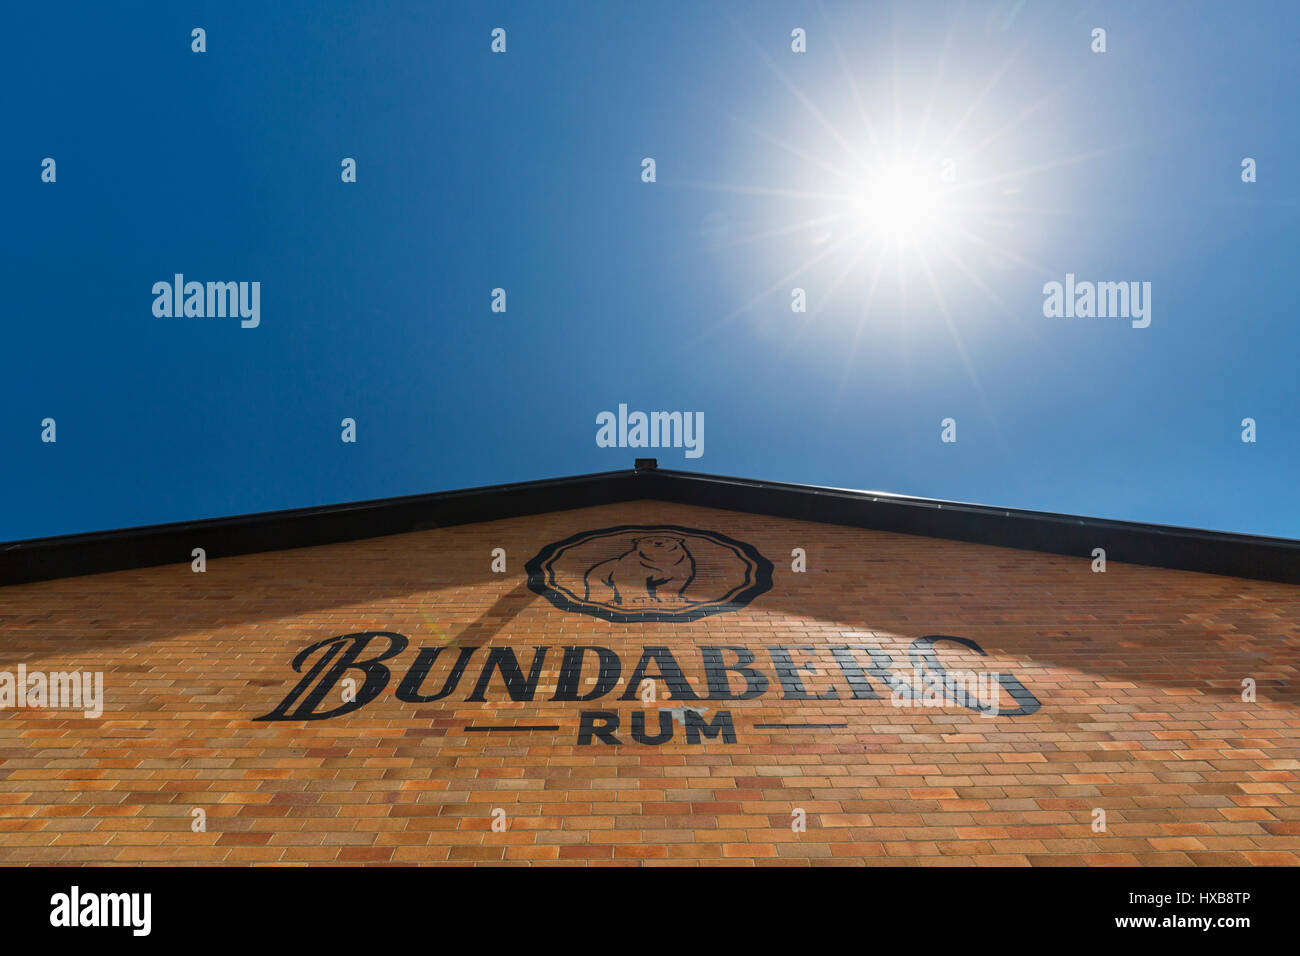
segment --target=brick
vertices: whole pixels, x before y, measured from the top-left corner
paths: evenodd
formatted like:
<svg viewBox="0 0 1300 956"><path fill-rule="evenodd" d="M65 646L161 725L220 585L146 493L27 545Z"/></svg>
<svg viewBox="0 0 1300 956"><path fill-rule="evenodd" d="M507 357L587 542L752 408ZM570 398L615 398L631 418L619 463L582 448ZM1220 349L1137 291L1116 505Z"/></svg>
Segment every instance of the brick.
<svg viewBox="0 0 1300 956"><path fill-rule="evenodd" d="M1300 863L1300 588L1123 564L1112 554L1106 575L1091 574L1088 560L645 501L242 557L210 555L206 575L180 564L7 587L0 596L0 651L30 670L102 670L107 697L102 718L30 709L0 712L0 862L15 864L647 865L1294 866ZM582 531L622 525L674 525L713 531L750 544L774 563L773 587L744 607L691 621L618 623L560 609L527 588L522 565L543 547ZM909 680L911 642L936 633L970 638L986 653L937 642L934 651L949 669L1014 675L1042 704L1030 715L986 718L958 706L897 707L877 677L863 671L879 697L855 698L831 647L863 644L885 654ZM389 685L361 709L322 721L259 722L302 677L289 664L310 643L365 630L400 632L410 643L389 661ZM751 699L670 700L662 680L655 705L619 699L645 647L667 647L697 693L708 692L700 647L746 647L769 688ZM555 701L564 646L597 645L619 655L624 683L592 702ZM672 740L655 746L631 740L632 714L643 711L648 733L658 731L657 710L700 705L707 721L729 712L736 736L687 742L684 715L672 720ZM499 671L490 675L483 701L468 701L489 651L512 650L526 675L536 647L548 647L533 700L512 700ZM403 701L395 693L420 648L444 647L421 692L435 691L458 654L473 647L460 687L440 700ZM581 711L615 711L620 745L577 744ZM768 648L793 647L806 697L787 693ZM477 733L469 725L557 725L559 730ZM509 574L488 572L494 547L507 549ZM807 550L808 573L790 572L791 548ZM1241 701L1241 677L1256 677L1260 699ZM192 810L206 811L207 831L191 831ZM587 659L579 692L590 691L595 658ZM1091 830L1096 808L1107 810L1107 830ZM496 808L506 811L506 832L491 830ZM726 675L737 692L746 681L734 668ZM805 812L806 830L792 829L796 809ZM843 724L813 729L758 724Z"/></svg>

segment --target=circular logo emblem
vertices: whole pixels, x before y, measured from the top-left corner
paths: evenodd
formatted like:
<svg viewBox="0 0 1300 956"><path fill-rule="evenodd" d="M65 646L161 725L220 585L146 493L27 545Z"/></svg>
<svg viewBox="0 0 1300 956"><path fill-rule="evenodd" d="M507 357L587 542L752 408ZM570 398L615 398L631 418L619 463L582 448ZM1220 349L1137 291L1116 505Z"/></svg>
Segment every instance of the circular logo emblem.
<svg viewBox="0 0 1300 956"><path fill-rule="evenodd" d="M586 614L616 623L690 621L713 614L740 609L771 588L772 564L752 546L718 533L670 525L627 525L580 533L546 546L525 565L530 589L550 600L560 610Z"/></svg>

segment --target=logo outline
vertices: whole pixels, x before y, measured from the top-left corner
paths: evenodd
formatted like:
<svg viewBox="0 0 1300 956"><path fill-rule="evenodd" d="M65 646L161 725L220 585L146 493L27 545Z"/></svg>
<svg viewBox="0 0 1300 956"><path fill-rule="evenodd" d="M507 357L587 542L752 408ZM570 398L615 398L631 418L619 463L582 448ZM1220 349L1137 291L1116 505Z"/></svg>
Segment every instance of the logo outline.
<svg viewBox="0 0 1300 956"><path fill-rule="evenodd" d="M715 614L741 610L772 587L773 564L752 545L718 532L667 524L626 524L580 532L544 546L525 565L528 588L548 600L558 610L586 615L613 623L657 623L690 622ZM745 566L745 579L719 597L692 602L677 610L657 609L630 610L611 607L609 603L590 599L590 574L599 567L618 560L611 558L590 567L584 572L585 595L581 598L555 581L554 562L572 548L602 538L610 538L636 532L642 536L632 542L657 537L700 537L731 551ZM691 577L679 590L680 595L695 577L694 559L687 550L686 557L692 558ZM656 600L655 589L651 581L650 596ZM617 597L617 588L610 585Z"/></svg>

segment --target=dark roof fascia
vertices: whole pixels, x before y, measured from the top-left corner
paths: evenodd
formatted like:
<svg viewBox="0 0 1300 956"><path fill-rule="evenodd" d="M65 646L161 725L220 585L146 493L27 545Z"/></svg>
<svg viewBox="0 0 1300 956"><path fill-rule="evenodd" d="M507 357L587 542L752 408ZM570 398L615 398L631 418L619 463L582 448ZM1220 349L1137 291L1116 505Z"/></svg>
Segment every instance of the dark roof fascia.
<svg viewBox="0 0 1300 956"><path fill-rule="evenodd" d="M435 528L544 513L626 501L638 496L629 479L633 472L621 471L418 495L37 539L0 544L0 586L35 581L190 561L193 548L203 548L207 559L336 543Z"/></svg>
<svg viewBox="0 0 1300 956"><path fill-rule="evenodd" d="M1288 583L1300 583L1300 541L1134 522L1129 522L860 491L660 470L645 475L656 483L653 498L800 520L828 523L1092 559L1093 548L1103 548L1109 561Z"/></svg>
<svg viewBox="0 0 1300 956"><path fill-rule="evenodd" d="M276 512L13 542L0 545L0 585L189 561L192 549L201 546L209 558L303 547L648 498L744 512L1072 556L1090 560L1094 548L1104 548L1109 561L1300 584L1300 541L1003 508L867 492L647 468Z"/></svg>

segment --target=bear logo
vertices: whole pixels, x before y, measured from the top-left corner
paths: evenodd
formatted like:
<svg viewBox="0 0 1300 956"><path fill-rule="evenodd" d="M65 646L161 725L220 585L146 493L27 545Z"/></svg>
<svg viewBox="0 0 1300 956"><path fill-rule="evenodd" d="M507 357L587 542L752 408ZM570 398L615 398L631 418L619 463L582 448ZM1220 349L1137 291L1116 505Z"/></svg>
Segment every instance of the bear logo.
<svg viewBox="0 0 1300 956"><path fill-rule="evenodd" d="M646 595L651 600L662 604L661 592L682 600L695 575L695 562L682 537L664 536L650 536L632 539L632 548L618 556L594 565L584 575L586 600L593 600L593 584L598 592L596 601L623 605L625 595Z"/></svg>
<svg viewBox="0 0 1300 956"><path fill-rule="evenodd" d="M529 588L562 611L584 614L619 623L692 621L708 615L741 609L772 586L772 564L752 546L716 532L670 525L623 525L579 533L544 547L525 565Z"/></svg>

